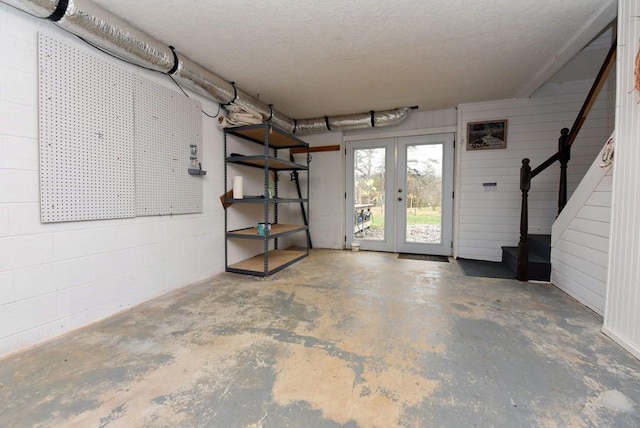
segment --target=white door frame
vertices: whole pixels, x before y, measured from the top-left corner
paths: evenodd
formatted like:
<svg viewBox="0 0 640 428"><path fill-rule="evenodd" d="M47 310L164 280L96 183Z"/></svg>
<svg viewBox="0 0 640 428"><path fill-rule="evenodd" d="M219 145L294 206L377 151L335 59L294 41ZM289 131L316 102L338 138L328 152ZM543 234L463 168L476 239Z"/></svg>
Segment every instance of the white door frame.
<svg viewBox="0 0 640 428"><path fill-rule="evenodd" d="M394 252L409 252L448 255L452 255L453 216L454 162L454 154L455 133L448 129L441 129L442 132L432 133L411 134L407 136L390 136L386 138L376 138L366 139L362 137L344 141L346 159L345 164L345 244L348 249L353 242L359 242L361 249L368 250ZM399 243L396 235L401 226L396 218L400 209L406 210L406 200L397 201L397 195L398 183L402 181L397 167L400 163L399 155L396 151L401 146L405 150L406 145L420 143L435 143L439 141L443 142L444 160L442 175L443 182L442 223L441 247L425 244ZM384 147L387 151L385 166L388 178L385 184L386 201L385 206L385 218L390 220L393 224L386 225L385 238L379 241L355 239L353 227L354 222L353 202L354 182L353 172L354 158L354 149L371 148Z"/></svg>
<svg viewBox="0 0 640 428"><path fill-rule="evenodd" d="M384 239L380 240L355 239L354 226L354 211L353 207L354 195L354 175L353 171L354 159L354 151L358 149L368 149L383 148L386 150L385 163L385 201L385 219L390 220L394 218L394 214L395 204L393 200L394 177L389 175L389 171L395 171L395 139L391 138L385 139L377 139L346 142L345 146L346 156L346 162L345 166L346 176L345 182L346 186L345 199L346 197L345 212L345 242L348 249L353 242L359 242L361 249L366 250L391 252L395 251L395 230L385 225L385 234Z"/></svg>
<svg viewBox="0 0 640 428"><path fill-rule="evenodd" d="M396 220L397 224L396 247L396 252L407 253L445 255L448 256L452 254L453 206L454 133L435 134L407 137L401 137L397 139L397 167L396 185L397 189L402 191L402 196L397 202ZM406 193L407 147L411 145L428 145L431 144L442 144L442 198L440 206L441 210L441 238L439 243L422 243L408 242L406 235L406 218L407 202Z"/></svg>

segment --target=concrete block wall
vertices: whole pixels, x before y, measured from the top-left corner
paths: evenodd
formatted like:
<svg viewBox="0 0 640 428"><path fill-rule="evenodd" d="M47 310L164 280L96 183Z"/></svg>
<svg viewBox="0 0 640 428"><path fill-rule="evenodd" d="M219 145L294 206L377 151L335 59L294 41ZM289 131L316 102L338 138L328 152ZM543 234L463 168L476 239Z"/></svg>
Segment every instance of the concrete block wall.
<svg viewBox="0 0 640 428"><path fill-rule="evenodd" d="M316 152L312 154L309 173L310 198L309 211L310 231L312 243L315 248L343 249L344 226L343 222L344 188L344 177L343 150L338 151ZM306 136L302 138L312 146L341 145L343 137L342 132L332 132ZM300 184L302 188L306 187L307 174L300 174ZM290 207L294 212L292 217L299 219L301 215L299 207ZM296 155L298 161L304 161L303 155ZM297 237L297 245L305 244Z"/></svg>
<svg viewBox="0 0 640 428"><path fill-rule="evenodd" d="M224 271L224 215L218 197L223 191L222 135L215 120L203 116L203 168L209 171L203 179L204 204L202 214L47 224L40 223L39 186L37 33L44 32L74 46L179 92L168 77L137 68L106 56L47 21L38 19L0 2L0 38L3 42L3 54L0 58L0 357L106 317L159 295ZM215 115L219 105L191 93L202 102L204 111Z"/></svg>

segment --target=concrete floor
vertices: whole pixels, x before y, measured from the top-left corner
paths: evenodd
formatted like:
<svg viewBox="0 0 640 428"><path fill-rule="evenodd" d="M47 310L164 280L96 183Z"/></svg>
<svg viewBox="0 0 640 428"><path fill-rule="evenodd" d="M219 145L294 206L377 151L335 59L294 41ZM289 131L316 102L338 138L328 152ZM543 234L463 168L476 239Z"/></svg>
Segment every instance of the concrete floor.
<svg viewBox="0 0 640 428"><path fill-rule="evenodd" d="M398 259L395 254L314 250L311 257L266 280L239 275L222 274L36 348L0 361L0 426L190 427L195 426L234 427L437 427L525 427L623 427L640 426L640 363L600 332L601 319L553 287L507 280L463 277L457 264Z"/></svg>

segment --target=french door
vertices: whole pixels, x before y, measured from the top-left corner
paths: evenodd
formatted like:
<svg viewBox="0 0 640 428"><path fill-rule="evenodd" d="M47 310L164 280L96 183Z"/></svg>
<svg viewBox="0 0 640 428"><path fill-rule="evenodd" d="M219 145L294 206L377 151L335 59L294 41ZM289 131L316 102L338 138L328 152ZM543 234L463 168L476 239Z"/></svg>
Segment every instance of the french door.
<svg viewBox="0 0 640 428"><path fill-rule="evenodd" d="M347 142L346 213L346 241L348 248L351 243L358 242L363 250L445 255L451 255L453 202L453 134L435 134L429 135Z"/></svg>

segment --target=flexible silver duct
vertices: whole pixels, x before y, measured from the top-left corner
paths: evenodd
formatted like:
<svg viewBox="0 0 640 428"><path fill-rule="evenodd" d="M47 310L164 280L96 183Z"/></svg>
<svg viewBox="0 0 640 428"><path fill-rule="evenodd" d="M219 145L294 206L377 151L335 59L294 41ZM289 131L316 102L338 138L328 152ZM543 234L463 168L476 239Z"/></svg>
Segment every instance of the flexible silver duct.
<svg viewBox="0 0 640 428"><path fill-rule="evenodd" d="M108 52L141 66L175 76L176 80L193 90L221 104L233 104L239 107L258 111L264 119L287 131L299 134L389 126L397 124L404 120L412 108L406 107L390 110L349 115L295 120L287 116L192 61L161 42L132 26L122 19L87 0L0 0L5 3L37 17L52 20L60 27L96 46Z"/></svg>
<svg viewBox="0 0 640 428"><path fill-rule="evenodd" d="M237 89L237 95L233 103L238 106L259 112L262 115L263 119L267 119L271 116L272 112L272 108L268 105L243 91L241 89Z"/></svg>
<svg viewBox="0 0 640 428"><path fill-rule="evenodd" d="M233 85L202 67L181 54L177 53L178 63L178 67L174 74L176 80L204 96L211 98L217 102L223 104L227 104L233 100L235 91Z"/></svg>
<svg viewBox="0 0 640 428"><path fill-rule="evenodd" d="M1 0L5 3L21 10L39 18L48 18L53 15L57 7L58 1L44 0L34 0L30 1L14 0Z"/></svg>
<svg viewBox="0 0 640 428"><path fill-rule="evenodd" d="M270 122L276 126L288 132L294 132L295 123L292 119L280 112L274 109Z"/></svg>
<svg viewBox="0 0 640 428"><path fill-rule="evenodd" d="M171 49L143 32L133 27L123 20L87 0L1 0L28 13L35 11L35 16L46 18L55 22L58 26L113 54L142 66L166 73L173 69L175 62L173 53Z"/></svg>

